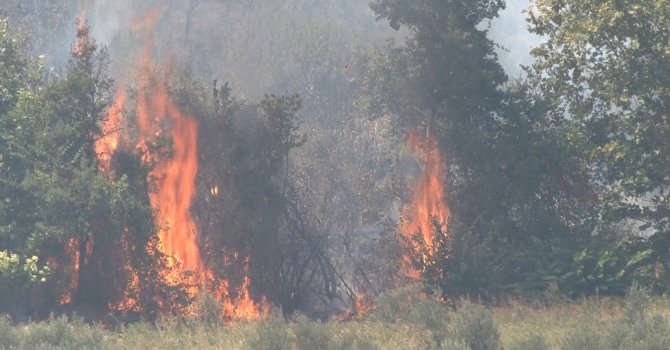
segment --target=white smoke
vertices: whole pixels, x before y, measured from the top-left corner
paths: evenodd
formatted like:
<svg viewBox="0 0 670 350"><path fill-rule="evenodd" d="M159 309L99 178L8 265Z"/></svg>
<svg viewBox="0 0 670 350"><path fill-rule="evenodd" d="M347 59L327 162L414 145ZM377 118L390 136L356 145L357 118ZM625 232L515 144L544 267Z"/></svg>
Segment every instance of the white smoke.
<svg viewBox="0 0 670 350"><path fill-rule="evenodd" d="M503 47L503 49L498 49L499 60L508 75L512 78L518 78L522 76L521 65L529 65L533 63L533 59L529 52L533 47L538 45L543 41L542 37L533 34L528 31L526 20L527 14L523 12L531 5L533 0L508 0L506 9L501 12L498 18L492 20L488 37Z"/></svg>

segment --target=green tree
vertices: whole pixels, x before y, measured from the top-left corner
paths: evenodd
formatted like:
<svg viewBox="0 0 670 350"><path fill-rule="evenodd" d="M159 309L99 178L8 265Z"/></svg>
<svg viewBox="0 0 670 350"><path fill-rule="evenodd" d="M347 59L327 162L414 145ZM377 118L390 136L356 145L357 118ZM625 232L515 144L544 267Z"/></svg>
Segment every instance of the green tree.
<svg viewBox="0 0 670 350"><path fill-rule="evenodd" d="M506 76L496 60L493 43L487 38L485 29L480 29L483 22L494 17L504 3L497 1L481 1L447 2L430 0L402 3L394 1L379 0L370 4L379 19L387 19L393 28L407 27L411 33L403 47L388 46L385 50L374 53L368 65L368 77L363 83L363 97L361 104L369 115L382 116L389 113L394 116L397 134L401 140L410 129L417 129L427 135L436 135L441 152L445 152L450 166L444 165L451 183L447 200L451 210L449 234L451 243L440 242L440 251L435 260L416 267L427 272L422 276L431 284L449 285L445 292L475 291L493 285L495 273L493 265L484 267L474 261L489 261L495 254L486 243L496 236L490 230L493 213L481 212L494 196L486 191L479 180L492 172L484 166L492 167L489 143L495 121L494 112L499 108L502 96L498 86L506 81ZM473 256L475 260L461 265L464 271L457 271L451 259L457 260ZM479 283L468 282L458 276L481 276ZM469 240L469 244L456 244L460 240ZM414 259L419 263L425 259Z"/></svg>
<svg viewBox="0 0 670 350"><path fill-rule="evenodd" d="M570 259L575 246L579 245L588 230L573 230L587 215L579 210L585 207L577 194L588 190L583 177L585 170L579 156L579 145L571 143L561 125L552 123L546 103L522 83L503 85L507 80L494 52L495 44L487 38L486 22L496 16L503 5L502 1L476 1L448 2L427 0L404 3L380 0L371 4L379 18L387 18L393 27L407 26L411 34L405 45L375 52L368 62L368 75L363 83L361 104L369 115L378 116L390 113L395 116L397 133L402 135L411 127L437 136L440 148L448 160L446 189L450 215L447 242L439 242L441 253L418 268L426 271L424 278L448 293L473 293L483 296L511 292L536 292L545 288L549 279L558 277L566 268L559 263Z"/></svg>
<svg viewBox="0 0 670 350"><path fill-rule="evenodd" d="M670 24L670 5L665 1L570 1L547 0L538 2L529 19L532 31L547 38L547 42L532 50L537 61L530 70L534 85L552 104L550 113L553 119L571 125L573 140L584 140L591 171L593 175L592 184L600 198L600 228L597 232L606 239L624 230L637 236L653 234L649 240L653 253L647 263L658 264L657 275L667 282L670 255L667 242L670 235L670 210L667 193L670 182L670 144L667 140L670 135L668 108L670 101L670 71L668 67L670 35L666 29Z"/></svg>
<svg viewBox="0 0 670 350"><path fill-rule="evenodd" d="M4 20L0 24L0 130L4 130L0 135L0 223L0 245L11 250L17 249L17 239L14 230L22 220L30 220L30 213L21 209L25 206L29 207L30 199L28 194L20 188L20 182L25 171L25 163L18 154L23 148L16 142L30 131L22 128L20 117L9 114L19 102L32 97L33 93L31 86L38 71L38 67L31 64L19 54L17 45L9 34L7 24Z"/></svg>

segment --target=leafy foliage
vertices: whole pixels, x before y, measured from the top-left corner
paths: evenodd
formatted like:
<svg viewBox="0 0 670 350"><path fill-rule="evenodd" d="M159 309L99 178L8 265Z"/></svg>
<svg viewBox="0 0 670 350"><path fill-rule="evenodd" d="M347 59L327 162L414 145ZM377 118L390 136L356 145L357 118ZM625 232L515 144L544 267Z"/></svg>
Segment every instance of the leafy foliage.
<svg viewBox="0 0 670 350"><path fill-rule="evenodd" d="M584 156L591 174L591 185L597 195L600 221L597 233L602 237L620 234L649 237L648 242L637 245L637 250L626 254L619 250L614 259L631 259L627 264L665 271L667 252L665 245L670 214L665 196L668 187L667 164L669 128L667 122L668 89L667 50L669 37L664 29L668 24L670 7L663 1L541 1L530 17L531 30L547 37L547 42L534 49L533 54L537 60L531 69L531 84L543 94L546 101L550 101L548 112L552 119L565 125L573 140L583 140ZM656 280L665 286L665 272L661 272Z"/></svg>

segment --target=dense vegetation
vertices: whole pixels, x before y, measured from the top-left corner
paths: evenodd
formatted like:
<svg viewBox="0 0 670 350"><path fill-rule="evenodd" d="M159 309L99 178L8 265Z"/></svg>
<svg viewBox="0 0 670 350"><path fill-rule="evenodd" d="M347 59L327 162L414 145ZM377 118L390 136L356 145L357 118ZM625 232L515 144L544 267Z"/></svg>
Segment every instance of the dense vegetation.
<svg viewBox="0 0 670 350"><path fill-rule="evenodd" d="M537 0L528 15L529 30L546 40L531 51L535 60L520 80L510 81L500 64L486 27L505 5L502 0L374 0L367 10L356 1L293 0L277 6L258 1L191 0L163 6L152 37L153 60L171 59L167 83L172 102L198 122L196 195L190 209L198 227L197 246L214 279L228 283L232 299L243 296L246 286L255 302L262 299L290 318L296 311L321 320L340 314L364 296L383 297L408 281L403 264L411 263L428 296L408 306L388 295L369 317L325 325L303 319L286 325L271 317L257 325L236 324L215 335L208 335L207 295L195 296L180 263L163 252L150 198L156 193L155 168L175 156L176 140L169 135L157 135L141 148L128 147L116 149L105 169L95 144L110 132L103 127L122 88L130 100L141 101L150 74L131 68L142 46L135 13L145 13L160 2L6 1L0 8L0 84L0 311L20 321L75 311L89 321L111 322L122 311L124 322L133 315L146 320L196 313L200 320L158 324L165 337L150 347L191 346L269 348L498 348L501 342L527 348L668 347L666 318L648 315L630 295L625 317L570 324L564 335L548 335L544 329L528 329L528 338L509 340L514 308L492 312L466 303L451 311L430 301L433 295L443 301L468 296L494 303L510 298L542 299L547 293L574 299L586 296L622 296L634 283L659 295L670 289L670 33L670 3L662 0ZM422 169L404 143L411 132L434 137L445 162L441 164L449 218L446 228L434 221L434 244L399 235L400 208L411 199L411 181ZM123 329L119 336L83 324L54 318L21 330L0 322L0 343L27 348L46 346L76 347L100 342L112 348L143 344L144 324ZM76 11L91 14L91 26L73 27ZM142 112L140 105L123 110L134 121ZM131 138L141 133L127 124L121 126ZM116 26L103 20L112 8Z"/></svg>

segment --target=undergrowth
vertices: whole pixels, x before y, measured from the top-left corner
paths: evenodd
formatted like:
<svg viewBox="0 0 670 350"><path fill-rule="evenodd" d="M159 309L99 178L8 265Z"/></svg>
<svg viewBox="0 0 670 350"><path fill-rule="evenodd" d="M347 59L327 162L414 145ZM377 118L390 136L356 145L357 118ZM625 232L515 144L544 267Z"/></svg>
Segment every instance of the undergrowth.
<svg viewBox="0 0 670 350"><path fill-rule="evenodd" d="M53 317L45 321L14 325L9 319L0 317L0 349L161 349L251 349L255 350L308 349L324 350L357 349L413 349L474 350L507 349L515 350L578 349L670 349L670 304L666 299L650 297L646 290L635 287L630 290L626 298L610 299L591 299L568 303L563 302L553 305L533 305L511 302L506 306L493 308L465 300L446 306L423 294L417 289L408 289L379 298L372 313L345 321L317 322L299 314L286 321L279 312L274 312L260 321L227 323L216 319L209 308L203 309L204 315L185 319L159 320L156 324L134 323L111 330L75 318Z"/></svg>

